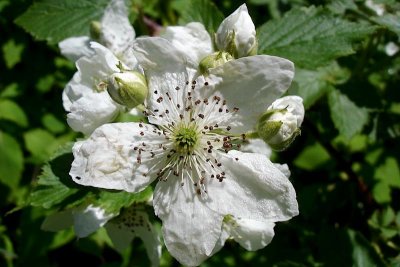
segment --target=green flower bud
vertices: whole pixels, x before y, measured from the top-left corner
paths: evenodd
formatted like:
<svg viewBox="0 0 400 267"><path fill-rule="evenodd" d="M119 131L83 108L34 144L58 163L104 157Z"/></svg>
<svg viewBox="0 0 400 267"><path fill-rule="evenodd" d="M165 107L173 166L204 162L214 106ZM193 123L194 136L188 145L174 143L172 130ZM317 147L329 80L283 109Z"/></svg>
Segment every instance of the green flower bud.
<svg viewBox="0 0 400 267"><path fill-rule="evenodd" d="M220 66L229 61L234 59L230 54L226 52L220 51L221 52L216 52L212 54L207 56L200 61L199 65L199 69L202 74L207 74L210 68L214 68Z"/></svg>
<svg viewBox="0 0 400 267"><path fill-rule="evenodd" d="M101 30L101 23L98 21L92 21L90 24L90 35L91 39L96 40L96 41L100 40Z"/></svg>
<svg viewBox="0 0 400 267"><path fill-rule="evenodd" d="M285 150L301 132L299 128L304 118L304 109L301 98L296 96L288 96L280 99L276 100L260 118L257 127L258 136L261 138L274 149L280 151Z"/></svg>
<svg viewBox="0 0 400 267"><path fill-rule="evenodd" d="M148 88L147 83L145 77L141 73L134 71L126 71L119 73L114 73L109 77L107 89L109 94L114 101L131 109L143 103L147 96L148 92Z"/></svg>

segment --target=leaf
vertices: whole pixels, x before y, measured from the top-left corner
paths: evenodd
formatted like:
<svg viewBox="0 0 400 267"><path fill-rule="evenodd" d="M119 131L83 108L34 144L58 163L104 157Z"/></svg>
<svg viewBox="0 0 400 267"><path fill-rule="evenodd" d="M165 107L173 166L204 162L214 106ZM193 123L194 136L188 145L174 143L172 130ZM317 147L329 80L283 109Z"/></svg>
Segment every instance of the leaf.
<svg viewBox="0 0 400 267"><path fill-rule="evenodd" d="M10 39L4 44L2 48L3 52L3 55L6 65L8 69L12 69L15 65L21 61L21 55L25 46L22 44L16 44L14 40Z"/></svg>
<svg viewBox="0 0 400 267"><path fill-rule="evenodd" d="M50 113L46 113L42 118L42 123L45 127L47 129L53 133L61 133L65 131L66 127L64 123L63 123L52 114Z"/></svg>
<svg viewBox="0 0 400 267"><path fill-rule="evenodd" d="M288 91L288 95L300 95L303 99L303 103L306 109L310 108L319 99L332 89L332 84L340 84L346 81L349 77L349 71L340 67L335 63L326 67L322 67L315 70L297 69L295 73L294 82Z"/></svg>
<svg viewBox="0 0 400 267"><path fill-rule="evenodd" d="M400 172L397 160L395 158L391 157L387 157L384 163L380 165L375 169L375 173L374 178L378 180L382 181L393 187L400 188Z"/></svg>
<svg viewBox="0 0 400 267"><path fill-rule="evenodd" d="M24 137L25 143L27 150L32 154L34 162L39 163L44 162L49 159L50 155L55 151L58 145L56 138L52 134L45 130L37 128L39 129L34 129L24 133Z"/></svg>
<svg viewBox="0 0 400 267"><path fill-rule="evenodd" d="M88 0L75 1L65 0L44 0L36 2L23 14L16 19L14 22L23 28L39 40L47 40L49 43L54 44L64 39L72 36L89 35L89 26L91 22L100 18L109 1L105 0L92 1Z"/></svg>
<svg viewBox="0 0 400 267"><path fill-rule="evenodd" d="M397 34L400 39L400 13L395 14L397 15L389 14L385 14L381 16L375 17L374 17L371 19L380 25L381 25L385 27L389 30Z"/></svg>
<svg viewBox="0 0 400 267"><path fill-rule="evenodd" d="M325 163L330 160L330 156L328 153L320 144L316 143L305 148L294 161L294 164L298 167L307 170L312 171L316 169L321 165Z"/></svg>
<svg viewBox="0 0 400 267"><path fill-rule="evenodd" d="M332 119L335 126L339 131L340 134L349 139L355 135L355 134L360 133L363 128L368 121L369 114L366 108L362 108L355 105L346 95L342 94L337 90L332 90L328 95L328 102Z"/></svg>
<svg viewBox="0 0 400 267"><path fill-rule="evenodd" d="M333 16L321 8L312 7L306 8L297 8L290 11L282 18L269 21L258 29L259 45L259 53L280 56L288 59L294 62L298 66L312 69L326 64L330 61L339 57L349 55L355 52L353 46L354 42L364 38L375 30L375 27L359 23L351 22Z"/></svg>
<svg viewBox="0 0 400 267"><path fill-rule="evenodd" d="M377 203L381 204L385 203L389 203L391 200L391 190L389 186L384 182L379 182L375 185L374 186L372 192L374 198Z"/></svg>
<svg viewBox="0 0 400 267"><path fill-rule="evenodd" d="M7 134L0 131L0 182L7 185L11 188L15 188L19 183L24 166L23 153L19 144L14 138Z"/></svg>
<svg viewBox="0 0 400 267"><path fill-rule="evenodd" d="M181 16L179 20L179 24L186 24L190 22L200 22L204 25L206 29L212 36L217 30L220 24L224 18L223 14L217 8L214 3L208 0L189 0L182 10L178 10Z"/></svg>
<svg viewBox="0 0 400 267"><path fill-rule="evenodd" d="M4 99L0 99L0 120L3 119L11 121L22 127L24 127L28 126L28 121L24 111L23 110L19 105L14 102L10 100Z"/></svg>

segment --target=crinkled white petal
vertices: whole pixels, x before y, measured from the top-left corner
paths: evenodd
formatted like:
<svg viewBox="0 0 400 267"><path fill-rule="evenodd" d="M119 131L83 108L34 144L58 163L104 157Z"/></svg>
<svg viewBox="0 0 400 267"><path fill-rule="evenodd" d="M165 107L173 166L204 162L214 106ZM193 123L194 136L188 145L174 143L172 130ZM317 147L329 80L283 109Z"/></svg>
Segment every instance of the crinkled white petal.
<svg viewBox="0 0 400 267"><path fill-rule="evenodd" d="M167 181L158 183L155 190L153 203L156 214L163 220L163 233L165 245L170 253L181 263L188 266L197 266L211 255L221 234L221 229L223 216L210 209L207 205L207 201L198 197L194 191L193 185L189 182L182 186L179 185L180 181L176 179L170 179ZM171 208L170 212L163 212L167 209L163 205L167 205Z"/></svg>
<svg viewBox="0 0 400 267"><path fill-rule="evenodd" d="M230 40L230 35L234 33L234 40L236 47L236 51L239 57L248 56L249 53L257 44L255 27L249 14L248 13L247 6L244 4L239 7L239 8L226 18L224 20L219 27L216 34L216 41L217 47L221 50L226 50Z"/></svg>
<svg viewBox="0 0 400 267"><path fill-rule="evenodd" d="M132 241L135 237L139 237L144 243L149 258L153 267L159 266L159 261L161 254L161 245L159 236L153 226L150 222L147 214L144 210L139 210L136 206L132 206L118 217L108 223L105 227L110 238L118 251L122 252L131 245Z"/></svg>
<svg viewBox="0 0 400 267"><path fill-rule="evenodd" d="M265 112L269 105L286 91L290 85L294 75L294 67L292 62L282 58L272 56L261 55L257 56L252 56L230 61L216 68L210 69L210 75L209 79L216 83L213 90L207 90L210 94L216 92L220 93L223 98L227 100L227 104L230 108L237 107L240 109L232 123L232 132L241 133L252 130L255 126L260 115Z"/></svg>
<svg viewBox="0 0 400 267"><path fill-rule="evenodd" d="M232 219L232 222L227 223L226 227L235 241L239 243L242 247L250 251L258 250L263 248L269 244L274 236L274 229L275 223L267 221L265 222L248 219L238 218L236 219Z"/></svg>
<svg viewBox="0 0 400 267"><path fill-rule="evenodd" d="M291 174L291 173L287 164L283 164L273 163L275 167L281 171L286 177L287 178L289 178Z"/></svg>
<svg viewBox="0 0 400 267"><path fill-rule="evenodd" d="M122 55L126 50L128 50L135 37L135 32L132 26L129 21L128 16L128 11L124 0L112 0L107 7L101 20L101 34L100 38L102 43L118 56Z"/></svg>
<svg viewBox="0 0 400 267"><path fill-rule="evenodd" d="M72 104L69 108L69 112L67 115L67 121L70 126L74 131L81 132L87 135L91 133L98 127L115 119L115 118L121 110L121 106L114 102L110 97L107 92L95 93L97 92L92 92L86 94L82 97L72 103Z"/></svg>
<svg viewBox="0 0 400 267"><path fill-rule="evenodd" d="M160 160L156 158L144 157L139 162L134 153L135 147L140 145L144 142L150 145L154 142L164 142L165 139L154 132L155 128L150 125L138 123L114 123L103 125L96 129L88 139L84 141L76 142L73 148L74 160L70 171L70 175L76 183L88 186L110 189L124 190L130 192L138 192L142 190L156 178L155 172L159 170L151 168Z"/></svg>
<svg viewBox="0 0 400 267"><path fill-rule="evenodd" d="M107 80L108 76L116 72L121 72L117 66L120 62L110 50L100 44L95 42L91 42L91 47L94 51L94 55L90 57L83 57L79 59L76 63L76 65L80 74L80 81L81 83L93 88L95 90L99 83Z"/></svg>
<svg viewBox="0 0 400 267"><path fill-rule="evenodd" d="M76 72L73 77L68 83L65 87L62 94L63 106L66 111L70 111L71 105L77 100L86 94L90 94L94 90L80 83L80 73Z"/></svg>
<svg viewBox="0 0 400 267"><path fill-rule="evenodd" d="M241 151L244 152L249 152L261 154L266 155L269 159L272 153L272 149L261 139L257 139L259 138L255 139L249 139L247 143L241 146Z"/></svg>
<svg viewBox="0 0 400 267"><path fill-rule="evenodd" d="M268 110L277 109L287 109L288 113L292 114L296 117L297 123L297 127L300 127L303 121L305 112L302 98L298 96L285 96L274 101L268 109Z"/></svg>
<svg viewBox="0 0 400 267"><path fill-rule="evenodd" d="M42 230L55 232L63 230L68 228L72 226L73 224L73 220L72 211L70 210L66 210L60 212L54 213L46 217L41 226Z"/></svg>
<svg viewBox="0 0 400 267"><path fill-rule="evenodd" d="M197 22L193 22L183 26L172 26L166 27L164 32L160 36L170 41L174 47L187 56L191 65L195 68L197 68L199 63L205 56L210 55L213 51L212 44L210 36L202 24Z"/></svg>
<svg viewBox="0 0 400 267"><path fill-rule="evenodd" d="M90 38L86 36L82 36L78 37L73 37L65 39L58 44L61 54L68 58L70 60L75 62L76 61L80 58L84 56L91 56L95 53L94 52L90 47Z"/></svg>
<svg viewBox="0 0 400 267"><path fill-rule="evenodd" d="M85 209L77 209L72 211L73 218L74 224L74 230L76 235L81 238L87 236L96 231L101 227L105 225L109 220L116 215L110 214L106 214L105 210L99 207L96 207L92 205L88 205Z"/></svg>

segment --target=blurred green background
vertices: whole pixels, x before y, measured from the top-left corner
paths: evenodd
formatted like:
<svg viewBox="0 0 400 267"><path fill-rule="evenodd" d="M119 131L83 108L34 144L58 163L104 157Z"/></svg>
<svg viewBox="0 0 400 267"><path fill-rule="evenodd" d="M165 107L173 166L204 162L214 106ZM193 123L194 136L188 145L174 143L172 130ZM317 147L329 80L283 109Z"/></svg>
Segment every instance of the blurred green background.
<svg viewBox="0 0 400 267"><path fill-rule="evenodd" d="M258 30L260 41L260 52L287 57L296 63L296 78L289 92L303 96L307 110L301 134L287 151L272 154L273 161L288 164L292 172L291 179L298 195L300 215L285 223L278 223L275 228L276 234L271 244L258 252L247 252L234 242L228 242L223 250L205 262L202 266L390 266L400 266L400 172L399 168L400 150L400 52L390 55L386 49L389 42L399 45L400 29L399 3L393 0L374 1L384 5L386 14L379 16L363 1L253 0L247 2L250 14ZM29 195L41 172L41 167L58 148L80 136L72 131L66 123L66 113L62 106L61 95L63 88L75 71L74 64L61 56L56 43L36 39L15 22L34 2L27 0L0 0L0 212L0 266L68 266L75 264L94 266L145 266L149 264L142 241L136 239L129 250L119 255L112 247L105 233L101 230L87 238L77 240L71 229L56 233L45 232L39 229L43 219L52 211L29 205ZM144 21L144 16L161 25L173 25L197 17L186 13L189 0L132 0L131 17L137 36L152 33ZM317 37L294 42L286 49L284 44L272 39L266 32L273 27L277 29L289 27L306 35L319 28L325 34L323 42ZM318 6L322 11L312 28L301 28L303 21L286 15L292 8ZM222 0L213 2L225 17L235 10L242 2ZM181 266L164 249L161 266ZM337 51L327 49L319 61L313 59L318 57L318 49L340 46L346 41L350 46ZM344 21L349 22L329 36L329 31ZM326 22L330 23L324 30L318 27ZM268 21L273 23L259 27ZM196 4L208 2L197 0Z"/></svg>

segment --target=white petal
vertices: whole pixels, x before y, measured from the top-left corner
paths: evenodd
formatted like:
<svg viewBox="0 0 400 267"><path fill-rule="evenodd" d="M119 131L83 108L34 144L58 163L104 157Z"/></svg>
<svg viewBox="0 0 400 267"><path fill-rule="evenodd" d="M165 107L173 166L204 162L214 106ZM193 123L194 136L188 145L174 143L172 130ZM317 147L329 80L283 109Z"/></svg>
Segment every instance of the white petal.
<svg viewBox="0 0 400 267"><path fill-rule="evenodd" d="M272 153L272 149L261 139L249 139L247 144L242 145L241 150L243 152L249 152L261 154L265 155L269 158L270 158Z"/></svg>
<svg viewBox="0 0 400 267"><path fill-rule="evenodd" d="M172 45L172 43L165 39L160 37L142 37L135 40L133 46L134 52L141 66L142 66L146 73L152 74L154 72L167 72L172 73L181 72L185 72L186 70L185 64L187 64L187 59L185 54Z"/></svg>
<svg viewBox="0 0 400 267"><path fill-rule="evenodd" d="M297 215L298 215L298 205L296 199L296 194L292 185L285 175L264 155L252 153L244 153L232 150L227 154L223 153L219 153L220 161L226 174L226 178L221 182L215 179L208 179L207 189L210 200L208 204L211 208L224 215L231 215L237 218L245 218L260 221L285 221Z"/></svg>
<svg viewBox="0 0 400 267"><path fill-rule="evenodd" d="M291 173L287 164L283 164L273 163L275 167L281 171L286 177L287 178L289 178L291 174Z"/></svg>
<svg viewBox="0 0 400 267"><path fill-rule="evenodd" d="M154 141L157 144L165 141L164 138L153 132L154 126L138 123L114 123L103 125L96 129L88 139L84 141L76 142L73 148L74 160L71 167L70 174L74 181L83 185L109 189L113 189L124 190L130 192L138 192L142 190L156 178L156 173L159 169L153 168L160 160L156 158L146 157L143 156L141 162L137 160L137 153L135 147L146 143L150 146Z"/></svg>
<svg viewBox="0 0 400 267"><path fill-rule="evenodd" d="M103 44L111 50L115 54L119 56L123 54L125 50L128 50L135 37L135 32L132 26L129 21L128 16L128 11L124 0L112 0L106 9L102 18L101 23L101 36L100 38Z"/></svg>
<svg viewBox="0 0 400 267"><path fill-rule="evenodd" d="M177 179L170 179L167 181L158 183L155 190L153 203L156 213L163 220L163 234L165 243L168 250L181 264L192 266L196 266L200 264L211 255L221 234L221 228L223 216L216 213L209 209L204 200L198 197L194 191L194 186L189 182L181 187ZM164 193L170 191L174 191L176 195L168 195ZM165 212L169 207L171 208L170 212Z"/></svg>
<svg viewBox="0 0 400 267"><path fill-rule="evenodd" d="M161 254L161 245L159 237L153 226L150 222L147 213L136 206L133 206L116 218L108 223L105 227L111 240L118 251L122 252L131 245L132 241L135 237L139 237L144 243L148 256L152 263L152 266L159 266L159 261Z"/></svg>
<svg viewBox="0 0 400 267"><path fill-rule="evenodd" d="M211 74L210 79L217 82L214 90L218 92L227 100L227 104L230 108L237 107L240 109L232 124L232 132L239 133L246 132L253 129L260 115L265 112L269 105L286 91L290 85L294 75L294 67L292 61L277 57L262 55L257 56L252 56L230 61L217 68L210 69Z"/></svg>
<svg viewBox="0 0 400 267"><path fill-rule="evenodd" d="M273 222L263 222L254 220L246 219L239 219L234 219L233 225L230 226L230 232L232 236L241 246L250 251L254 251L263 248L271 242L274 235L274 231L273 229L275 225Z"/></svg>
<svg viewBox="0 0 400 267"><path fill-rule="evenodd" d="M170 41L174 47L187 56L189 60L189 62L193 67L197 68L200 61L202 59L213 52L212 44L210 36L201 23L196 22L192 22L184 26L172 26L166 27L164 32L160 36Z"/></svg>
<svg viewBox="0 0 400 267"><path fill-rule="evenodd" d="M66 229L73 225L73 220L72 211L70 210L67 210L59 212L50 215L46 217L41 226L42 230L55 232Z"/></svg>
<svg viewBox="0 0 400 267"><path fill-rule="evenodd" d="M73 77L68 83L63 91L62 96L63 104L64 108L66 111L70 111L71 106L73 102L77 100L87 93L92 93L93 89L81 84L80 79L80 73L76 72Z"/></svg>
<svg viewBox="0 0 400 267"><path fill-rule="evenodd" d="M119 64L119 60L115 56L110 50L100 44L95 42L91 42L91 47L94 51L94 55L90 57L83 57L79 59L76 63L76 65L80 74L80 82L94 89L98 86L99 83L106 80L108 76L116 72L120 72L117 66Z"/></svg>
<svg viewBox="0 0 400 267"><path fill-rule="evenodd" d="M253 47L257 45L256 34L255 26L251 18L248 13L247 7L244 3L234 12L225 19L224 20L219 27L216 34L216 41L217 47L221 50L226 50L230 39L230 35L234 32L235 39L234 39L236 48L237 56L242 57L248 56Z"/></svg>
<svg viewBox="0 0 400 267"><path fill-rule="evenodd" d="M92 56L94 52L90 47L90 38L86 36L82 36L78 37L74 37L68 38L62 41L58 44L60 49L61 54L68 58L70 60L75 62L76 61L80 58L84 56Z"/></svg>
<svg viewBox="0 0 400 267"><path fill-rule="evenodd" d="M88 205L85 209L78 210L73 210L74 230L76 235L81 238L87 236L96 231L101 227L106 224L108 220L109 220L116 215L106 214L105 210L99 207L96 207L92 205Z"/></svg>
<svg viewBox="0 0 400 267"><path fill-rule="evenodd" d="M99 93L93 92L87 93L83 96L77 100L73 102L69 109L70 112L67 115L67 121L70 126L74 131L81 132L87 135L91 133L98 127L106 123L112 122L121 110L121 106L114 102L110 97L107 92L103 92Z"/></svg>
<svg viewBox="0 0 400 267"><path fill-rule="evenodd" d="M303 104L303 100L301 97L297 96L285 96L274 101L268 109L268 110L273 109L287 109L289 113L293 114L296 117L297 121L297 127L300 127L303 121L305 112Z"/></svg>

